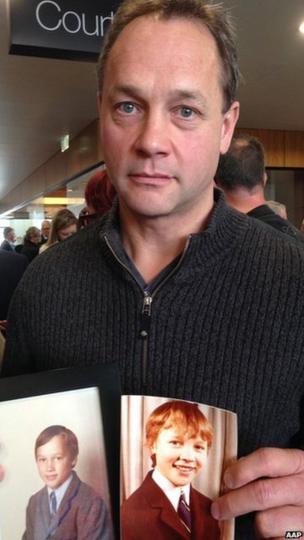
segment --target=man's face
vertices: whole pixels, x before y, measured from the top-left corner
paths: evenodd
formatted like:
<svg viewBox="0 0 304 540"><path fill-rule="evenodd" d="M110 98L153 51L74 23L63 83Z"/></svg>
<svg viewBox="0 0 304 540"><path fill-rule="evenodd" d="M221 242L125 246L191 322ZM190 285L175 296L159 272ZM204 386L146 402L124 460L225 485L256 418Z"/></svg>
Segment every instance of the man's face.
<svg viewBox="0 0 304 540"><path fill-rule="evenodd" d="M234 103L227 113L223 114L223 95L220 83L220 63L214 38L202 24L184 19L160 21L152 17L139 17L126 26L118 38L109 55L105 69L103 89L100 101L101 135L105 159L111 179L119 195L122 211L149 218L177 215L202 214L205 200L212 201L213 179L220 153L228 149L238 114L238 104Z"/></svg>
<svg viewBox="0 0 304 540"><path fill-rule="evenodd" d="M50 223L48 221L44 221L43 223L42 221L41 232L43 237L48 238L50 230Z"/></svg>
<svg viewBox="0 0 304 540"><path fill-rule="evenodd" d="M159 433L157 438L151 449L151 453L155 454L156 462L156 467L163 476L167 478L170 482L176 486L182 486L190 483L196 475L206 463L207 457L207 442L201 439L198 434L194 436L180 427L175 427L163 428Z"/></svg>
<svg viewBox="0 0 304 540"><path fill-rule="evenodd" d="M72 458L70 452L65 443L60 435L55 435L49 442L37 448L36 459L39 475L45 484L52 489L56 489L66 481L70 475L72 470L75 465L77 460L76 458Z"/></svg>
<svg viewBox="0 0 304 540"><path fill-rule="evenodd" d="M13 230L11 231L7 234L7 240L11 242L15 242L16 238L15 231Z"/></svg>

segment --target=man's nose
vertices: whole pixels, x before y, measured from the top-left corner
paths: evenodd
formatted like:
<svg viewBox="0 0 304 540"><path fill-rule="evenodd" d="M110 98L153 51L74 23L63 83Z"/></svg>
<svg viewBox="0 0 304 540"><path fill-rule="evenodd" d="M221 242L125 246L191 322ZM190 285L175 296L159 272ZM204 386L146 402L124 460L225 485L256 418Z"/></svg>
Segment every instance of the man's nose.
<svg viewBox="0 0 304 540"><path fill-rule="evenodd" d="M48 460L47 463L47 470L53 470L54 468L54 464L53 460Z"/></svg>
<svg viewBox="0 0 304 540"><path fill-rule="evenodd" d="M138 135L135 144L136 151L147 156L161 155L166 156L170 150L170 143L168 134L169 126L167 123L165 114L161 112L157 112L153 113L149 113L144 117L140 126Z"/></svg>

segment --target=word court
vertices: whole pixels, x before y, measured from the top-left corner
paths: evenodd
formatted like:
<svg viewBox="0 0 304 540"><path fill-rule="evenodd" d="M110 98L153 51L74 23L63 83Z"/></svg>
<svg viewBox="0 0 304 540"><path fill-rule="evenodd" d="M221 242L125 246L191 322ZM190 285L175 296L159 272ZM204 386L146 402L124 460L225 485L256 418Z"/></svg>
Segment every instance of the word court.
<svg viewBox="0 0 304 540"><path fill-rule="evenodd" d="M108 27L112 25L115 13L120 1L116 0L90 0L90 3L85 0L8 0L8 4L10 27L10 54L26 55L42 57L70 59L82 61L86 60L96 62L98 57L103 39Z"/></svg>
<svg viewBox="0 0 304 540"><path fill-rule="evenodd" d="M109 16L97 15L90 17L85 12L79 13L75 11L66 11L64 12L58 3L52 0L42 0L37 6L35 16L36 14L36 21L41 28L47 31L54 32L62 28L67 32L73 34L82 33L89 36L103 37L107 26L105 23L112 23L114 15L112 10Z"/></svg>

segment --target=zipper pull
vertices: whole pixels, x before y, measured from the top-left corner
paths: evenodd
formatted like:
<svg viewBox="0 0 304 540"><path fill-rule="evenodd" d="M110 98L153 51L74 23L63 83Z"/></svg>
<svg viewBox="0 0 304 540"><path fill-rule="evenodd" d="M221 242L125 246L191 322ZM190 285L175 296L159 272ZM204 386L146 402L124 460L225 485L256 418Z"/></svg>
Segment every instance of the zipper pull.
<svg viewBox="0 0 304 540"><path fill-rule="evenodd" d="M152 296L151 296L147 293L145 293L145 295L143 303L143 309L142 311L145 315L150 316L151 316L151 312Z"/></svg>
<svg viewBox="0 0 304 540"><path fill-rule="evenodd" d="M145 338L147 338L149 332L151 316L151 312L152 296L151 296L147 293L145 293L145 294L141 316L141 322L140 337Z"/></svg>

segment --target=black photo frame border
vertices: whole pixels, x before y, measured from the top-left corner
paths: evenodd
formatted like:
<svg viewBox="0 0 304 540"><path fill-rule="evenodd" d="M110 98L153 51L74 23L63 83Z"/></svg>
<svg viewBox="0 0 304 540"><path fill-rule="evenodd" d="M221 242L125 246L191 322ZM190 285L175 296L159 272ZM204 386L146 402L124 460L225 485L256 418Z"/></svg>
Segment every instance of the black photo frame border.
<svg viewBox="0 0 304 540"><path fill-rule="evenodd" d="M115 538L120 539L119 522L119 510L120 456L120 421L121 393L119 371L117 362L106 364L98 364L91 366L84 366L72 368L64 368L5 378L0 379L0 403L13 400L88 388L98 388L106 457L106 463Z"/></svg>

